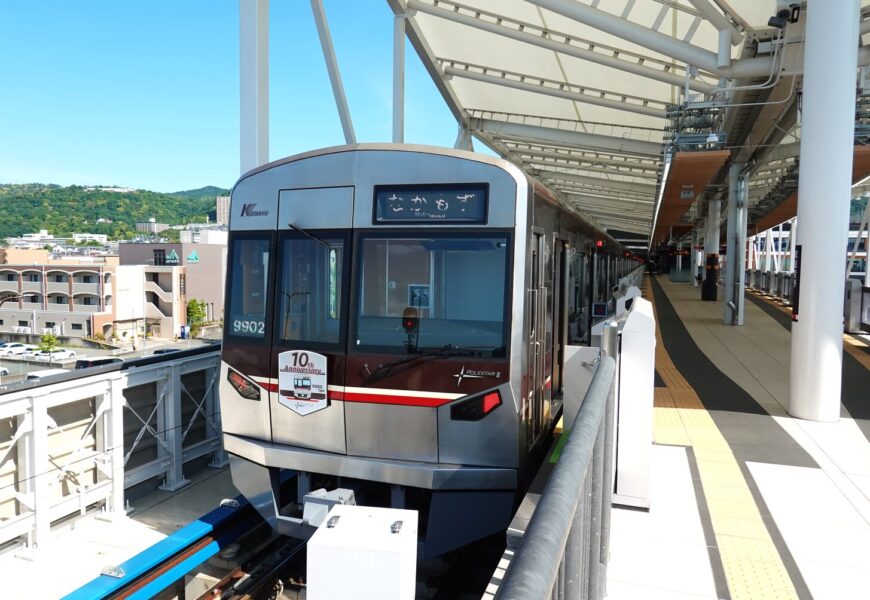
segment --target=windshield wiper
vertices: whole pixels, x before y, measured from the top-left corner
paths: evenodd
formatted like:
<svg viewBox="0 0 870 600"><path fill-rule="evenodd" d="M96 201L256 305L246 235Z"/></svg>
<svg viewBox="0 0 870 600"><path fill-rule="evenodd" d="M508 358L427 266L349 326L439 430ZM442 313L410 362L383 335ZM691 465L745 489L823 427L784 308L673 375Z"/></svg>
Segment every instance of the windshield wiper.
<svg viewBox="0 0 870 600"><path fill-rule="evenodd" d="M288 225L292 230L296 231L313 240L331 249L334 247L327 242L317 237L298 226L291 222L289 222Z"/></svg>
<svg viewBox="0 0 870 600"><path fill-rule="evenodd" d="M369 371L367 363L363 369L363 377L365 383L369 383L383 379L393 374L395 369L403 365L409 365L405 370L416 367L429 361L456 356L483 356L481 349L446 344L446 345L406 358L402 358L388 363L379 365L374 371Z"/></svg>

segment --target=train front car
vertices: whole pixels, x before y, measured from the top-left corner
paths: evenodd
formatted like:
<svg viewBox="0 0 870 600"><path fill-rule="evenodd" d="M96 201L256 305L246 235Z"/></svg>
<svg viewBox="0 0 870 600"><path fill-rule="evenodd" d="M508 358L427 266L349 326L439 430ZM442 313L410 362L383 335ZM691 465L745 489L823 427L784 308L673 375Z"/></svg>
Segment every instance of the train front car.
<svg viewBox="0 0 870 600"><path fill-rule="evenodd" d="M526 314L527 266L532 198L527 178L507 162L466 152L413 146L363 145L323 150L272 163L244 176L233 189L221 396L225 448L230 453L233 482L277 531L304 537L310 528L291 510L311 488L353 488L358 503L419 509L422 556L434 556L506 528L510 520L530 452L551 423L555 410L535 410L531 385L528 318ZM281 471L297 474L282 487Z"/></svg>

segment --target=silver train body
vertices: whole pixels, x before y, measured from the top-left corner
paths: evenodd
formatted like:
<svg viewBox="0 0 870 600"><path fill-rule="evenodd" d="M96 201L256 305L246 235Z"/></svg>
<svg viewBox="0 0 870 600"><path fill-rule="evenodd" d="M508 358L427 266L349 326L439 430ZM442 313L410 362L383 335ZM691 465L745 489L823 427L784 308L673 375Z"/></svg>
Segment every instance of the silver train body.
<svg viewBox="0 0 870 600"><path fill-rule="evenodd" d="M320 486L354 488L358 502L419 509L422 556L438 555L505 528L546 447L561 407L562 367L565 345L588 343L592 306L606 306L612 285L635 266L611 238L591 226L549 192L506 161L463 151L408 145L373 144L329 148L275 162L244 175L232 190L228 274L220 396L225 448L230 454L233 481L278 532L306 536L307 525L294 511L307 491Z"/></svg>

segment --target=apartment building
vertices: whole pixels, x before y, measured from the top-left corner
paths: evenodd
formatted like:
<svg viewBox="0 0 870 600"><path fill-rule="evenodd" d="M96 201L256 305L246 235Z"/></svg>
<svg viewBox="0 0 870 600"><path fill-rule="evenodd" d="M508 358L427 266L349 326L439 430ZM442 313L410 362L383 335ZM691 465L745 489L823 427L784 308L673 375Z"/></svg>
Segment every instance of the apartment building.
<svg viewBox="0 0 870 600"><path fill-rule="evenodd" d="M169 337L166 333L171 326L176 336L180 331L180 325L186 324L186 306L189 298L205 302L208 320L222 319L227 249L225 236L214 236L215 243L120 243L119 248L120 265L144 265L146 317L148 321L149 331L158 336L153 327L160 327L161 337Z"/></svg>

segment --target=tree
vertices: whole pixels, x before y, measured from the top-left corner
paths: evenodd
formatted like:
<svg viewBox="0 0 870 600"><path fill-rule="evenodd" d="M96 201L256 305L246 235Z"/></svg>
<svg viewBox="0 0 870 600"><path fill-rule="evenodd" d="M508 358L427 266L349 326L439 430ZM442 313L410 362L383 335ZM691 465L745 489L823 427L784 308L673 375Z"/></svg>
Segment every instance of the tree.
<svg viewBox="0 0 870 600"><path fill-rule="evenodd" d="M200 325L205 321L206 315L206 304L203 300L190 299L187 304L187 321L190 326L190 335L195 336L199 333Z"/></svg>
<svg viewBox="0 0 870 600"><path fill-rule="evenodd" d="M51 351L55 349L59 346L58 340L56 336L52 334L46 334L41 336L40 341L37 348L41 351Z"/></svg>
<svg viewBox="0 0 870 600"><path fill-rule="evenodd" d="M59 346L58 340L56 336L52 334L45 334L41 336L38 348L40 351L51 352ZM53 355L49 354L49 365L52 361L51 359Z"/></svg>

